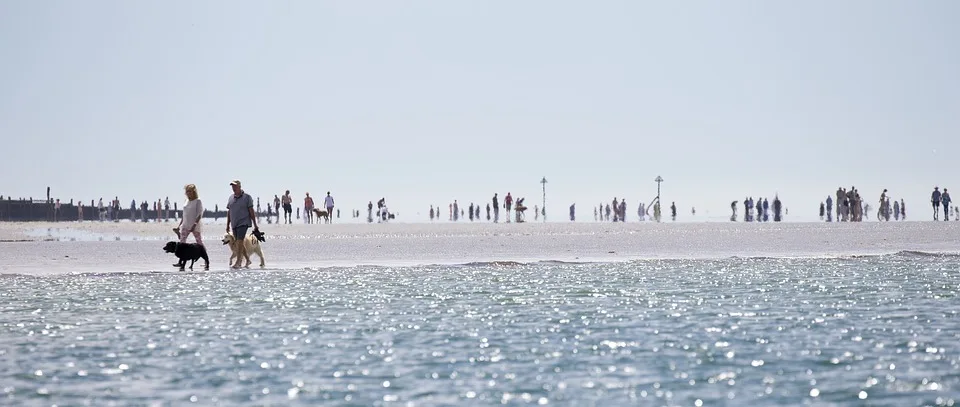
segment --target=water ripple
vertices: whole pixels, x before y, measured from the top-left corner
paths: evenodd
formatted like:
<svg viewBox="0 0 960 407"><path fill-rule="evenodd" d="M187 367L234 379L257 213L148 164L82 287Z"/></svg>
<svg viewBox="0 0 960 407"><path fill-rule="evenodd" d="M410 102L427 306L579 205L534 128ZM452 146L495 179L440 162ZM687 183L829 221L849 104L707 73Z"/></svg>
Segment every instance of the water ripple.
<svg viewBox="0 0 960 407"><path fill-rule="evenodd" d="M776 405L821 404L954 405L960 393L958 257L902 255L896 256L824 259L653 260L614 264L540 263L492 263L422 267L363 267L299 270L192 273L118 273L6 278L0 292L3 320L0 324L0 378L3 404L34 405L124 404L279 405L483 404L666 405Z"/></svg>

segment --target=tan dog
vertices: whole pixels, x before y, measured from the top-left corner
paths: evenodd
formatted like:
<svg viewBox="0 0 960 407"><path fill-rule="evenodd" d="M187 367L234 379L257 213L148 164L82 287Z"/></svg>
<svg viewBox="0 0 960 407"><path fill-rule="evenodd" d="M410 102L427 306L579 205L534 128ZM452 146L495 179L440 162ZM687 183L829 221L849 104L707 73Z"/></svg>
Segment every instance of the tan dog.
<svg viewBox="0 0 960 407"><path fill-rule="evenodd" d="M249 234L244 238L242 242L238 242L232 233L226 233L222 241L224 245L229 245L231 252L231 256L227 264L232 264L231 268L240 268L241 262L244 258L246 262L245 268L249 268L251 262L250 255L254 253L258 255L260 259L260 268L265 267L264 257L260 243L253 234ZM236 258L236 262L234 264L234 258Z"/></svg>
<svg viewBox="0 0 960 407"><path fill-rule="evenodd" d="M330 214L325 210L314 208L313 211L318 221L321 217L324 218L325 223L330 223L330 217L329 219Z"/></svg>

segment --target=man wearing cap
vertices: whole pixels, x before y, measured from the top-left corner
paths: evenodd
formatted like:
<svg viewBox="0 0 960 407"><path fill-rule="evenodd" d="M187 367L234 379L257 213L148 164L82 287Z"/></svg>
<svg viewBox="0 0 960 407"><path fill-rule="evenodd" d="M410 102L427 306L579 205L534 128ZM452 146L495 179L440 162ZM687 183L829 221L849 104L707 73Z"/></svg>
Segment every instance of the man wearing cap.
<svg viewBox="0 0 960 407"><path fill-rule="evenodd" d="M227 221L226 232L231 233L231 225L233 226L232 232L237 242L242 242L246 234L252 223L254 230L258 230L258 227L253 207L254 203L251 196L243 191L239 180L233 180L230 184L234 193L228 198L227 211ZM242 255L245 249L242 243L239 247Z"/></svg>

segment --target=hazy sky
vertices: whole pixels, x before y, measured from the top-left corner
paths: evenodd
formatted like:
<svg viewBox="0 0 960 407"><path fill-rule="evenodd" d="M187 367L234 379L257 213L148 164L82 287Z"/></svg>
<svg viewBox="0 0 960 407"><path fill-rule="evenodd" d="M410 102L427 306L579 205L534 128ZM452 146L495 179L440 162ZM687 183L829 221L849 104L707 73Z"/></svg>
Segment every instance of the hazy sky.
<svg viewBox="0 0 960 407"><path fill-rule="evenodd" d="M655 176L664 176L663 200L724 214L731 200L778 193L792 212L815 211L820 200L840 186L856 185L872 204L884 187L916 209L926 208L933 185L960 188L956 162L960 136L960 2L950 0L765 2L759 1L318 1L0 1L0 132L3 142L0 195L41 197L49 185L55 197L89 199L118 196L125 202L166 197L181 200L183 184L196 183L207 207L226 203L231 179L240 178L249 193L266 199L289 188L297 199L332 191L342 208L360 208L382 196L406 221L424 217L430 204L488 202L494 192L526 196L531 207L541 199L540 177L546 176L550 219L560 220L575 201L584 216L596 203L626 196L631 207L656 195Z"/></svg>

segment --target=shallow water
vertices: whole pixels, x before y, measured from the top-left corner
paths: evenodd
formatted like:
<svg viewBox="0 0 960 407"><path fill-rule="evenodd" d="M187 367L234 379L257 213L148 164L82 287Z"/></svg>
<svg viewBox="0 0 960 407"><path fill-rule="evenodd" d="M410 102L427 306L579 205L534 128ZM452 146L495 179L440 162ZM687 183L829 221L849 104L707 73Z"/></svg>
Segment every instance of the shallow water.
<svg viewBox="0 0 960 407"><path fill-rule="evenodd" d="M952 405L960 399L960 257L903 252L899 255L814 259L649 260L620 263L477 263L457 266L361 267L198 273L92 273L38 277L10 275L1 276L0 375L2 403L22 405L198 404L203 405L418 405L525 404L582 405Z"/></svg>

